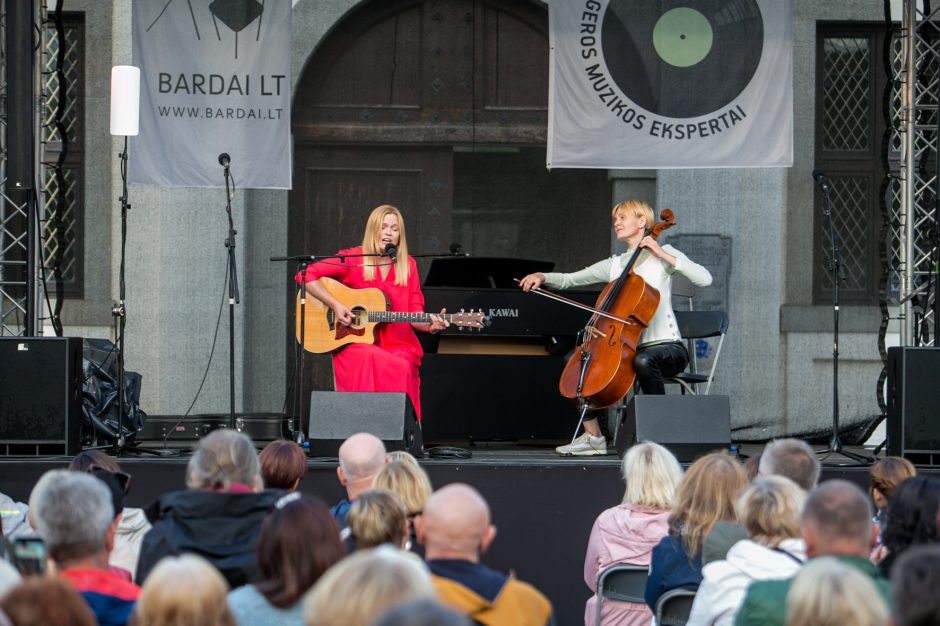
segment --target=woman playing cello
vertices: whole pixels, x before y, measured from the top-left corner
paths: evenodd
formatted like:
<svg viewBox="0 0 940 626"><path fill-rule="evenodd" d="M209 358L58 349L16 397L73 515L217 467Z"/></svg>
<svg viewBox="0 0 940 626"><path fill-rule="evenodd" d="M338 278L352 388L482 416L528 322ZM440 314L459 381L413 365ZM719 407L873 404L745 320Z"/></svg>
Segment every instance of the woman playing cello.
<svg viewBox="0 0 940 626"><path fill-rule="evenodd" d="M637 381L644 394L665 394L664 378L680 373L688 364L689 356L678 329L671 303L671 282L674 271L683 274L695 285L702 287L712 284L712 276L706 268L693 262L681 252L669 245L661 246L647 233L655 221L651 206L639 200L627 200L615 205L612 210L613 227L617 240L627 243L628 249L625 253L605 259L579 271L571 273L535 273L524 276L519 285L526 291L545 285L560 290L593 284L610 282L617 279L638 247L643 249L632 270L660 293L659 305L649 324L640 335L633 363ZM587 416L584 421L585 432L570 444L556 448L558 454L585 456L607 454L607 445L595 417Z"/></svg>

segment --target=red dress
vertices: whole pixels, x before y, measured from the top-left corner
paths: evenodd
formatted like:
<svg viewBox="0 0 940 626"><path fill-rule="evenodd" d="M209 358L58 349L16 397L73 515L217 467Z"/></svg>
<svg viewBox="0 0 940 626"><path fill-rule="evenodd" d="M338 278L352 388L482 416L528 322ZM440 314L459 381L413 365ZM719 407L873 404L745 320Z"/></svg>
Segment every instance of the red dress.
<svg viewBox="0 0 940 626"><path fill-rule="evenodd" d="M423 351L410 323L406 322L378 323L375 330L375 344L350 344L332 352L335 387L337 391L405 392L411 401L419 422L421 418L419 367ZM308 265L303 281L296 277L299 283L311 282L326 275L353 289L372 287L380 289L385 295L392 311L423 312L424 302L415 261L409 256L408 261L409 274L407 285L395 285L395 265L389 267L388 274L383 280L380 267L374 267L374 279L365 281L363 264L383 262L379 257L349 258L343 263L334 258ZM361 254L362 246L341 250L338 254Z"/></svg>

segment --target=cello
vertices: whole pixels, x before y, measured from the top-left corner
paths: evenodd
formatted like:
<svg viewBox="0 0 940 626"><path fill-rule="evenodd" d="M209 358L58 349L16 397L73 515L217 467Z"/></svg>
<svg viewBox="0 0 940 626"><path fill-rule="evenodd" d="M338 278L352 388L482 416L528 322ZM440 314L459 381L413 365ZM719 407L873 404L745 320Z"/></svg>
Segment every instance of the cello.
<svg viewBox="0 0 940 626"><path fill-rule="evenodd" d="M638 246L621 275L602 290L593 309L574 303L594 312L587 325L579 332L578 345L564 368L559 383L559 390L564 397L578 400L583 411L606 408L619 402L633 385L636 376L633 366L639 335L647 326L658 309L660 293L632 270L643 248ZM665 209L660 212L660 222L655 223L645 234L656 239L662 231L675 224L675 216L671 210ZM572 304L572 301L537 287L535 293Z"/></svg>

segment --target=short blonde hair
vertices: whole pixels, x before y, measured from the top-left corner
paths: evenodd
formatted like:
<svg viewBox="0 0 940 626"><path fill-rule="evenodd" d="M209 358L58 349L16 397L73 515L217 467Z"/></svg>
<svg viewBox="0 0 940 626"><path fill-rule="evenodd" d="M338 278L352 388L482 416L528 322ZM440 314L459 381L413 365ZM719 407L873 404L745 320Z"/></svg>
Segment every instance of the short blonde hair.
<svg viewBox="0 0 940 626"><path fill-rule="evenodd" d="M153 626L235 626L236 622L228 607L227 600L228 584L219 572L207 560L192 554L185 554L178 557L167 557L161 560L146 578L135 606L132 623Z"/></svg>
<svg viewBox="0 0 940 626"><path fill-rule="evenodd" d="M386 457L388 463L405 463L418 466L418 460L410 453L404 450L392 450L387 453Z"/></svg>
<svg viewBox="0 0 940 626"><path fill-rule="evenodd" d="M386 489L374 488L361 493L352 503L347 515L347 524L358 548L370 548L388 543L400 548L405 538L405 525L407 521L407 513L404 505L396 494Z"/></svg>
<svg viewBox="0 0 940 626"><path fill-rule="evenodd" d="M245 484L257 491L261 490L263 486L258 455L250 438L238 431L219 428L200 440L187 466L187 484L190 488L221 491L229 491L233 483Z"/></svg>
<svg viewBox="0 0 940 626"><path fill-rule="evenodd" d="M625 213L632 214L638 217L642 217L646 219L646 228L651 229L655 222L654 211L646 202L635 199L631 199L620 202L613 207L611 213L612 219L615 219L618 213Z"/></svg>
<svg viewBox="0 0 940 626"><path fill-rule="evenodd" d="M739 523L744 526L752 540L765 546L776 547L785 539L801 537L801 516L806 494L796 483L782 476L769 476L755 479L745 490L738 500L736 506L736 511Z"/></svg>
<svg viewBox="0 0 940 626"><path fill-rule="evenodd" d="M621 469L626 486L623 501L634 505L667 509L671 507L677 489L682 479L682 469L674 455L664 447L652 442L643 442L631 447L624 456Z"/></svg>
<svg viewBox="0 0 940 626"><path fill-rule="evenodd" d="M819 557L813 559L803 566L792 582L786 601L786 626L841 626L848 623L857 626L885 626L888 622L888 612L881 594L869 577L831 557Z"/></svg>
<svg viewBox="0 0 940 626"><path fill-rule="evenodd" d="M307 595L302 609L305 626L367 626L387 608L410 600L422 598L432 599L436 597L429 573L421 561L397 549L385 545L376 549L359 551L339 562L326 572Z"/></svg>
<svg viewBox="0 0 940 626"><path fill-rule="evenodd" d="M416 463L393 461L384 466L378 473L373 482L373 487L386 489L396 494L402 501L407 511L408 516L412 517L421 513L427 500L431 496L433 489L429 478L425 470Z"/></svg>

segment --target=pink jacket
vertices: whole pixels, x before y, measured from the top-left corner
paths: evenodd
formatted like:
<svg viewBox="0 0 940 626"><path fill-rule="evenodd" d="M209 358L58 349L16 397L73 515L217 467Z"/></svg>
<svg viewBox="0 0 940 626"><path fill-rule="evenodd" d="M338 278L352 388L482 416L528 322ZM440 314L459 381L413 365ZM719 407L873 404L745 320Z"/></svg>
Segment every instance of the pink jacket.
<svg viewBox="0 0 940 626"><path fill-rule="evenodd" d="M668 533L668 510L634 506L627 502L603 511L595 521L588 544L584 567L584 581L591 590L596 593L597 578L600 572L611 565L621 563L649 565L652 548ZM605 599L602 608L602 625L607 626L648 626L653 616L645 604L614 601ZM585 626L595 626L596 594L587 601L585 611Z"/></svg>

